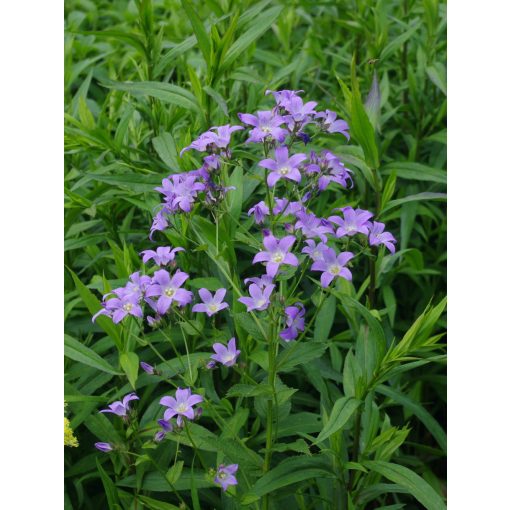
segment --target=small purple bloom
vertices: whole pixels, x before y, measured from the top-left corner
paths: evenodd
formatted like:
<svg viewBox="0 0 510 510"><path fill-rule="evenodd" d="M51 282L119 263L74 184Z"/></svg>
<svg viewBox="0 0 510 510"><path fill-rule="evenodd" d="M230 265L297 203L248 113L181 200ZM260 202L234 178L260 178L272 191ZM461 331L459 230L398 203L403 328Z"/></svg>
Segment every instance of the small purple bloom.
<svg viewBox="0 0 510 510"><path fill-rule="evenodd" d="M263 223L265 216L269 215L269 209L267 205L266 205L264 201L261 201L258 203L250 209L248 211L248 216L254 214L255 218L255 222L258 224Z"/></svg>
<svg viewBox="0 0 510 510"><path fill-rule="evenodd" d="M194 149L200 152L211 151L222 148L225 149L230 143L231 134L236 131L244 129L242 126L235 126L225 125L223 126L213 127L208 131L200 135L199 138L194 141L188 146L182 149L180 155L189 150ZM212 131L216 129L216 132Z"/></svg>
<svg viewBox="0 0 510 510"><path fill-rule="evenodd" d="M351 172L332 152L324 150L319 156L314 152L312 151L309 156L310 164L306 165L305 168L306 173L310 174L319 173L318 182L318 187L319 191L324 191L328 186L330 182L335 182L346 188L348 187L348 180L352 184Z"/></svg>
<svg viewBox="0 0 510 510"><path fill-rule="evenodd" d="M287 129L280 128L281 124L285 123L285 119L279 115L275 115L272 111L258 111L256 115L241 113L238 114L240 120L244 123L254 127L249 133L249 137L246 141L246 143L258 143L264 141L265 138L270 137L280 143L284 141L288 133Z"/></svg>
<svg viewBox="0 0 510 510"><path fill-rule="evenodd" d="M122 401L117 401L110 404L108 409L101 410L100 413L112 413L122 417L126 416L130 409L129 402L133 400L139 400L139 397L134 393L130 393L123 398Z"/></svg>
<svg viewBox="0 0 510 510"><path fill-rule="evenodd" d="M187 273L178 270L171 278L169 273L166 270L162 269L155 272L153 279L153 284L149 286L146 292L146 297L152 297L159 296L156 306L156 311L161 315L166 313L174 301L178 303L181 307L191 302L193 295L190 291L180 288L189 277Z"/></svg>
<svg viewBox="0 0 510 510"><path fill-rule="evenodd" d="M160 442L165 438L166 434L163 430L156 432L155 436L154 437L154 441L156 442Z"/></svg>
<svg viewBox="0 0 510 510"><path fill-rule="evenodd" d="M337 216L330 216L328 220L339 226L336 232L336 237L340 238L346 236L353 236L359 233L366 235L368 235L369 220L373 215L371 212L357 208L355 211L352 207L345 207L340 210L342 210L344 218Z"/></svg>
<svg viewBox="0 0 510 510"><path fill-rule="evenodd" d="M277 181L281 179L288 179L299 183L301 180L301 174L299 170L299 165L307 158L306 154L301 153L295 154L289 157L288 148L285 146L280 146L275 149L275 159L265 159L259 162L259 166L264 168L270 170L267 179L267 183L269 187L274 187Z"/></svg>
<svg viewBox="0 0 510 510"><path fill-rule="evenodd" d="M340 133L344 135L349 141L350 137L349 132L349 127L346 121L341 119L336 120L337 113L329 110L325 110L325 112L320 112L315 115L315 119L322 119L321 123L324 130L330 133Z"/></svg>
<svg viewBox="0 0 510 510"><path fill-rule="evenodd" d="M300 212L305 211L305 208L301 202L290 202L286 199L281 199L277 198L275 201L275 204L273 208L273 214L277 215L282 213L285 217L290 215L293 216Z"/></svg>
<svg viewBox="0 0 510 510"><path fill-rule="evenodd" d="M381 244L387 247L389 251L393 254L395 253L395 246L396 240L394 236L389 232L384 232L385 224L378 222L374 222L369 224L369 244L372 246L377 246Z"/></svg>
<svg viewBox="0 0 510 510"><path fill-rule="evenodd" d="M287 329L286 328L280 332L280 337L286 341L291 341L296 339L299 331L304 331L305 322L304 321L304 316L306 311L304 307L301 303L296 303L296 306L290 306L285 308L286 320Z"/></svg>
<svg viewBox="0 0 510 510"><path fill-rule="evenodd" d="M304 91L302 90L295 91L293 90L286 90L276 91L266 90L265 95L272 94L273 95L278 106L287 109L289 105L291 100L296 97L299 97L298 94Z"/></svg>
<svg viewBox="0 0 510 510"><path fill-rule="evenodd" d="M107 453L113 450L113 448L111 444L106 442L96 442L94 446L99 450L103 452Z"/></svg>
<svg viewBox="0 0 510 510"><path fill-rule="evenodd" d="M270 303L270 298L271 294L275 287L275 285L271 284L262 289L257 284L251 284L249 287L249 293L251 297L242 297L237 300L246 305L248 312L255 310L261 311L267 309Z"/></svg>
<svg viewBox="0 0 510 510"><path fill-rule="evenodd" d="M164 195L165 201L168 205L170 210L175 212L179 209L185 212L190 212L197 196L197 193L206 189L205 185L197 180L197 176L190 173L186 174L180 174L172 175L167 178L162 180L162 186L154 189Z"/></svg>
<svg viewBox="0 0 510 510"><path fill-rule="evenodd" d="M170 421L167 421L163 419L159 419L158 422L162 429L156 433L154 437L154 441L159 442L161 442L165 437L167 433L172 431L173 427Z"/></svg>
<svg viewBox="0 0 510 510"><path fill-rule="evenodd" d="M308 239L304 241L308 245L302 249L302 253L308 254L310 258L314 261L323 260L323 256L324 250L329 248L326 243L321 242L316 244L314 240Z"/></svg>
<svg viewBox="0 0 510 510"><path fill-rule="evenodd" d="M260 287L262 289L268 286L269 285L273 284L273 279L270 275L265 274L260 277L254 277L246 278L244 281L245 284L249 283L253 283Z"/></svg>
<svg viewBox="0 0 510 510"><path fill-rule="evenodd" d="M164 414L164 420L169 421L173 416L177 415L177 424L180 428L183 423L183 417L192 420L195 418L195 414L193 406L203 401L203 396L196 394L192 394L190 388L184 389L178 388L176 391L175 397L166 396L160 399L160 404L168 408Z"/></svg>
<svg viewBox="0 0 510 510"><path fill-rule="evenodd" d="M223 491L227 490L229 486L237 485L238 483L236 477L234 476L238 469L238 464L225 465L221 464L218 468L214 481L222 487Z"/></svg>
<svg viewBox="0 0 510 510"><path fill-rule="evenodd" d="M193 306L192 312L204 312L210 317L219 311L229 307L229 305L225 302L222 302L225 296L226 292L226 288L221 288L217 290L213 296L210 291L202 287L198 292L203 302Z"/></svg>
<svg viewBox="0 0 510 510"><path fill-rule="evenodd" d="M150 230L149 239L152 240L154 232L158 231L162 231L166 229L169 225L168 221L164 214L166 211L164 206L162 210L161 210L154 216L152 225Z"/></svg>
<svg viewBox="0 0 510 510"><path fill-rule="evenodd" d="M141 363L140 361L140 365L143 370L150 375L152 375L156 372L155 371L154 367L147 363L142 361Z"/></svg>
<svg viewBox="0 0 510 510"><path fill-rule="evenodd" d="M299 262L296 256L289 251L296 240L295 236L286 236L280 240L276 239L272 234L263 238L263 244L267 251L262 251L256 254L252 263L267 262L266 269L267 274L271 277L274 277L277 273L281 264L288 264L294 266L298 266Z"/></svg>
<svg viewBox="0 0 510 510"><path fill-rule="evenodd" d="M113 298L108 300L103 303L104 308L97 312L92 318L93 323L99 315L105 315L111 318L115 324L116 324L123 320L128 314L138 318L143 318L143 314L142 309L139 303L139 296L135 294L125 294L120 298Z"/></svg>
<svg viewBox="0 0 510 510"><path fill-rule="evenodd" d="M229 341L226 348L222 343L213 343L213 349L216 354L211 355L211 359L220 363L225 366L229 367L233 366L236 362L239 355L241 351L236 349L236 340L233 336Z"/></svg>
<svg viewBox="0 0 510 510"><path fill-rule="evenodd" d="M295 229L300 229L306 238L320 238L324 243L327 242L327 238L326 234L333 234L333 230L328 223L323 221L323 219L317 217L312 213L301 212L295 215L298 219L295 225Z"/></svg>
<svg viewBox="0 0 510 510"><path fill-rule="evenodd" d="M323 260L320 260L313 263L311 267L311 271L322 271L321 279L321 286L325 288L328 287L331 282L334 278L341 277L347 280L352 280L352 273L345 266L354 256L354 254L350 252L342 252L337 256L333 248L329 248L323 251Z"/></svg>
<svg viewBox="0 0 510 510"><path fill-rule="evenodd" d="M172 249L171 247L159 247L155 250L145 250L140 253L144 255L142 260L144 264L153 259L158 266L162 266L166 265L174 260L176 253L181 251L185 251L185 249L181 247L177 247Z"/></svg>

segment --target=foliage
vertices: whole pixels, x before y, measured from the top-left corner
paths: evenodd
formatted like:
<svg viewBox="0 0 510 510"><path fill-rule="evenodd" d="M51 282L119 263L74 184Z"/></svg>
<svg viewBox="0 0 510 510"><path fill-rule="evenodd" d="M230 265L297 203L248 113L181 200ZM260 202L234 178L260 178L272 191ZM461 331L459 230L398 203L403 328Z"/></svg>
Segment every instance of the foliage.
<svg viewBox="0 0 510 510"><path fill-rule="evenodd" d="M445 434L445 224L446 152L445 3L437 0L330 2L288 1L192 0L67 0L65 11L65 394L67 423L80 445L65 449L66 508L316 508L444 508L446 439ZM224 201L228 212L216 221L203 209L150 241L147 233L160 198L154 190L167 175L197 169L201 162L197 152L178 152L211 126L241 124L236 112L255 112L273 106L265 90L302 89L307 100L319 100L318 110L335 110L352 127L350 144L339 134L325 134L312 141L313 150L330 149L353 171L354 188L340 192L327 191L318 197L314 210L319 217L346 205L372 210L398 239L395 256L381 249L356 261L352 283L342 280L321 291L318 273L308 272L300 283L300 298L308 309L304 337L280 347L271 370L268 349L271 325L236 300L246 293L243 278L254 275L253 255L261 249L260 232L247 210L265 197L263 170L256 166L261 157L234 135L233 160L242 163L229 173L227 183L237 188ZM163 328L153 330L131 318L117 325L102 315L93 324L90 317L101 309L101 296L124 284L131 273L145 270L139 252L162 245L183 246L188 251L178 262L190 275L188 290L228 288L229 309L210 319L185 309ZM191 387L204 396L202 416L180 433L170 432L162 443L152 441L163 412L158 400L178 386ZM243 363L212 371L205 368L215 342L225 342L235 335ZM138 413L130 423L97 412L134 390L141 399L131 407ZM208 469L238 463L238 486L223 493ZM126 450L103 453L94 449L95 441L126 445ZM155 376L138 369L141 360L158 368Z"/></svg>

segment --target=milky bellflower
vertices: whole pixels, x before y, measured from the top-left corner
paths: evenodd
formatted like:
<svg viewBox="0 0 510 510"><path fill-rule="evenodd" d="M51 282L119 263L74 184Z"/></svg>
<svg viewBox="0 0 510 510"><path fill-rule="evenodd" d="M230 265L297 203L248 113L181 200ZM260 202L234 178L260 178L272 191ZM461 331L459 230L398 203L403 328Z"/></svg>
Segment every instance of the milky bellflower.
<svg viewBox="0 0 510 510"><path fill-rule="evenodd" d="M262 289L269 285L273 284L273 279L270 275L265 274L260 277L254 277L246 278L244 281L245 284L249 283L253 283L260 287Z"/></svg>
<svg viewBox="0 0 510 510"><path fill-rule="evenodd" d="M327 238L326 234L333 234L334 232L330 225L321 218L316 217L312 212L308 214L304 211L296 214L298 220L295 225L296 230L301 230L303 235L307 238L320 238L324 243L327 242Z"/></svg>
<svg viewBox="0 0 510 510"><path fill-rule="evenodd" d="M255 310L262 311L268 308L270 302L270 298L271 294L275 287L273 283L262 288L255 284L251 284L248 289L251 297L242 297L238 298L238 301L246 305L248 312Z"/></svg>
<svg viewBox="0 0 510 510"><path fill-rule="evenodd" d="M340 133L345 136L348 140L350 139L348 123L344 120L340 119L336 120L337 114L335 111L325 110L325 112L320 112L315 115L315 119L320 119L322 128L329 133Z"/></svg>
<svg viewBox="0 0 510 510"><path fill-rule="evenodd" d="M176 253L181 251L185 251L185 249L181 247L177 247L172 249L172 247L159 247L155 250L145 250L140 253L143 257L142 261L145 265L151 259L159 266L164 266L171 262L175 259Z"/></svg>
<svg viewBox="0 0 510 510"><path fill-rule="evenodd" d="M130 393L123 398L122 401L117 401L110 404L108 409L103 409L98 412L105 413L112 413L122 417L126 417L130 409L129 402L133 400L139 400L139 397L134 393Z"/></svg>
<svg viewBox="0 0 510 510"><path fill-rule="evenodd" d="M115 324L116 324L123 320L128 314L138 318L143 318L143 312L139 302L139 296L135 294L123 292L125 293L119 298L112 298L102 303L104 308L97 312L92 318L92 322L95 322L96 318L101 315L105 315L111 318Z"/></svg>
<svg viewBox="0 0 510 510"><path fill-rule="evenodd" d="M146 297L158 297L156 307L156 311L161 315L166 313L174 301L178 303L181 307L191 302L193 295L190 291L180 288L189 277L187 273L178 270L171 278L166 270L162 269L154 272L153 282L148 288L146 292Z"/></svg>
<svg viewBox="0 0 510 510"><path fill-rule="evenodd" d="M162 180L162 186L154 189L163 195L168 207L168 212L176 212L180 210L184 212L190 212L197 196L197 193L206 189L205 184L198 181L198 177L190 173L186 174L180 174L172 175L167 178Z"/></svg>
<svg viewBox="0 0 510 510"><path fill-rule="evenodd" d="M369 244L372 246L377 246L381 244L387 247L389 251L393 254L395 253L395 246L396 240L394 236L389 232L384 231L385 227L385 223L375 222L369 224Z"/></svg>
<svg viewBox="0 0 510 510"><path fill-rule="evenodd" d="M374 215L370 212L359 208L355 210L349 206L341 209L344 217L342 218L338 216L330 216L328 220L339 226L336 231L336 237L340 238L346 236L353 236L359 233L366 235L368 235L369 220Z"/></svg>
<svg viewBox="0 0 510 510"><path fill-rule="evenodd" d="M234 366L237 361L237 359L241 351L236 349L236 341L235 336L228 341L227 347L220 343L213 343L213 349L216 354L211 355L211 359L225 366L229 367Z"/></svg>
<svg viewBox="0 0 510 510"><path fill-rule="evenodd" d="M285 121L285 119L279 115L275 114L271 111L258 111L256 115L244 113L239 113L238 115L241 121L244 123L254 127L249 133L249 137L246 141L246 143L259 143L264 141L268 137L281 143L283 142L288 134L287 130L280 127Z"/></svg>
<svg viewBox="0 0 510 510"><path fill-rule="evenodd" d="M279 240L271 234L264 237L263 244L267 251L262 251L256 254L252 263L267 262L266 267L266 272L270 277L274 277L277 273L281 264L288 264L294 266L298 266L299 262L296 256L289 251L296 240L295 236L287 236Z"/></svg>
<svg viewBox="0 0 510 510"><path fill-rule="evenodd" d="M307 174L319 174L317 183L319 191L324 191L328 186L330 182L336 182L346 189L348 186L348 181L352 185L351 171L339 160L339 158L329 151L323 150L319 156L313 151L311 151L309 158L310 163L304 167Z"/></svg>
<svg viewBox="0 0 510 510"><path fill-rule="evenodd" d="M255 222L258 224L263 223L265 216L269 215L269 209L267 205L266 205L264 201L260 201L254 206L248 210L248 216L254 214L255 218Z"/></svg>
<svg viewBox="0 0 510 510"><path fill-rule="evenodd" d="M283 214L283 216L294 216L300 212L305 211L305 208L302 203L297 201L291 202L285 198L282 199L279 198L275 199L275 204L273 208L273 214L276 215Z"/></svg>
<svg viewBox="0 0 510 510"><path fill-rule="evenodd" d="M229 486L237 485L238 482L235 476L234 476L238 469L238 464L225 465L221 464L218 468L214 481L222 487L223 491L227 490Z"/></svg>
<svg viewBox="0 0 510 510"><path fill-rule="evenodd" d="M286 322L287 327L280 332L280 337L287 342L294 340L297 338L299 331L304 331L305 324L304 320L304 316L306 311L304 307L301 303L296 303L296 306L290 306L285 308Z"/></svg>
<svg viewBox="0 0 510 510"><path fill-rule="evenodd" d="M307 158L306 154L301 153L295 154L289 157L288 148L285 146L275 148L275 159L265 159L259 162L259 166L266 169L271 170L267 177L267 183L269 187L274 187L276 183L281 179L287 179L299 183L301 180L301 174L299 170L299 165Z"/></svg>
<svg viewBox="0 0 510 510"><path fill-rule="evenodd" d="M196 394L192 394L190 388L184 389L178 388L175 394L175 398L170 396L163 396L161 399L159 404L169 408L164 413L164 419L168 421L177 414L177 424L180 428L183 423L183 417L192 420L195 418L195 412L193 406L203 401L203 396Z"/></svg>
<svg viewBox="0 0 510 510"><path fill-rule="evenodd" d="M349 269L344 266L353 258L354 254L350 252L342 252L337 256L334 249L330 248L323 251L323 260L319 260L313 263L311 267L311 271L322 271L323 273L320 279L322 288L327 288L334 278L341 277L347 280L352 280L352 274Z"/></svg>
<svg viewBox="0 0 510 510"><path fill-rule="evenodd" d="M321 243L316 244L314 240L308 239L304 242L308 245L302 249L302 253L306 254L314 261L323 260L324 256L323 254L325 250L329 248L324 242L319 242Z"/></svg>
<svg viewBox="0 0 510 510"><path fill-rule="evenodd" d="M142 361L141 363L140 361L140 366L147 374L152 375L156 372L155 371L154 367L147 363Z"/></svg>
<svg viewBox="0 0 510 510"><path fill-rule="evenodd" d="M107 453L113 450L113 448L111 444L106 442L96 442L94 446L95 446L95 448L103 452Z"/></svg>
<svg viewBox="0 0 510 510"><path fill-rule="evenodd" d="M159 419L161 420L157 420L157 421L160 426L162 430L158 431L155 435L154 437L154 441L159 442L161 442L165 437L167 433L172 431L173 429L171 422L163 419Z"/></svg>
<svg viewBox="0 0 510 510"><path fill-rule="evenodd" d="M204 288L200 288L198 292L203 302L193 306L192 312L204 312L210 317L219 311L229 307L228 303L222 301L225 296L226 292L226 288L221 288L217 290L213 296L210 291Z"/></svg>
<svg viewBox="0 0 510 510"><path fill-rule="evenodd" d="M188 146L181 150L180 155L189 150L194 149L200 152L210 151L211 152L220 149L225 149L230 144L231 134L236 131L244 129L242 126L235 126L226 125L222 126L213 127L208 131L202 134Z"/></svg>
<svg viewBox="0 0 510 510"><path fill-rule="evenodd" d="M266 90L265 95L272 94L277 104L277 106L287 110L291 100L296 97L300 97L298 95L304 91L302 90L295 91L293 90L286 90L276 91Z"/></svg>

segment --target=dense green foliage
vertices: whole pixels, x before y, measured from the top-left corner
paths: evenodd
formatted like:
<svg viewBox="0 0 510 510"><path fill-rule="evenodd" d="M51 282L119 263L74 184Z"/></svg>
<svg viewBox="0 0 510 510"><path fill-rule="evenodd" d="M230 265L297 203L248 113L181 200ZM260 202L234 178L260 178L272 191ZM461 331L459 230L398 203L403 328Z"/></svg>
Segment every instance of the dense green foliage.
<svg viewBox="0 0 510 510"><path fill-rule="evenodd" d="M80 446L65 450L66 508L170 509L175 508L260 508L268 502L270 508L328 509L333 508L442 508L445 492L445 302L446 78L445 3L434 0L341 1L159 0L70 0L66 2L65 66L65 386L66 412ZM201 163L195 152L179 157L179 151L212 125L239 124L236 113L268 108L264 90L302 89L306 98L337 112L351 124L352 143L331 134L317 141L317 148L330 148L354 172L355 188L339 196L325 192L318 202L319 213L348 203L374 211L398 239L396 256L378 252L372 297L368 262L357 270L351 285L334 286L302 343L279 363L279 423L270 472L263 474L267 396L248 386L241 372L262 383L265 363L258 346L264 339L243 307L233 304L229 318L216 324L184 316L165 330L143 331L133 322L115 326L107 317L91 323L103 294L124 283L131 272L143 269L138 252L157 246L147 238L153 212L160 200L154 189L167 174L196 169ZM165 234L170 245L187 247L190 288L226 286L252 275L249 231L254 223L245 213L265 193L252 172L257 160L244 144L233 146L244 167L230 176L237 189L233 214L219 228L219 255L214 254L214 225L206 215ZM177 385L199 388L209 401L200 420L190 426L196 449L185 436L156 445L151 442L161 410L158 401L174 387L137 369L139 360L154 364ZM97 411L136 388L140 431L133 431L141 457L121 458L94 450L95 441L121 441L122 425ZM236 335L254 356L237 372L204 370L213 343L223 329ZM202 465L216 469L222 461L239 463L244 473L234 496L222 493ZM318 289L311 279L304 283L310 308L319 303Z"/></svg>

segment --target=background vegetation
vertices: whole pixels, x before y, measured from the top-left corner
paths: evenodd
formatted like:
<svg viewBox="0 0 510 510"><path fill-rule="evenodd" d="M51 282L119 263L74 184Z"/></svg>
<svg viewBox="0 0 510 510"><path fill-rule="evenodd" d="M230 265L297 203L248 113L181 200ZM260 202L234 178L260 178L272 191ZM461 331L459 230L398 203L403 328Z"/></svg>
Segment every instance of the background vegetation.
<svg viewBox="0 0 510 510"><path fill-rule="evenodd" d="M412 330L415 351L383 385L377 386L364 406L361 445L367 461L382 459L411 469L425 479L437 494L445 495L445 375L442 339L432 335L444 326L446 235L444 195L446 184L446 18L446 3L432 0L342 1L261 1L237 0L178 1L68 0L65 7L65 329L66 335L65 384L66 410L80 446L65 450L67 508L172 508L180 503L157 470L168 469L176 446L170 441L153 452L153 460L128 475L93 448L94 442L107 440L119 433L97 409L130 391L134 380L145 410L140 424L154 421L157 411L156 386L147 374L125 373L113 340L125 331L92 324L91 312L98 311L100 296L112 287L123 285L128 275L142 266L138 252L155 246L148 239L148 228L159 197L153 190L167 174L198 168L198 160L188 153L181 159L177 153L209 126L238 123L236 112L253 112L268 104L265 89L302 89L306 98L338 112L353 125L353 95L357 81L370 123L348 145L333 135L326 143L355 172L356 196L363 196L360 206L381 212L381 218L398 239L397 256L378 260L376 304L372 312L389 340L405 338L418 317L422 317ZM305 420L295 428L306 435L321 432L322 424L305 419L309 415L329 414L341 391L347 353L353 344L353 319L340 299L311 336L328 344L325 354L289 374L285 383L299 391L292 396L292 411ZM352 465L356 486L342 503L353 508L422 508L405 481L383 472ZM277 487L273 497L275 508L329 508L334 482L318 476L299 484ZM226 497L191 471L192 453L184 450L185 467L175 486L188 506L195 508L237 508L238 502ZM253 203L254 184L245 176L240 222L247 222L246 211ZM168 361L175 357L170 345L155 333L151 339ZM212 262L196 253L195 263L203 268L203 277L219 273ZM132 347L141 361L158 361L150 347L139 344ZM250 255L238 252L237 268L242 276L250 266ZM208 385L197 357L192 378ZM363 277L354 283L361 300L369 282ZM371 426L379 442L367 449ZM169 374L177 376L180 368L168 366ZM281 452L281 461L297 452ZM250 159L241 145L236 153ZM422 316L428 304L438 305ZM218 402L229 411L225 398Z"/></svg>

